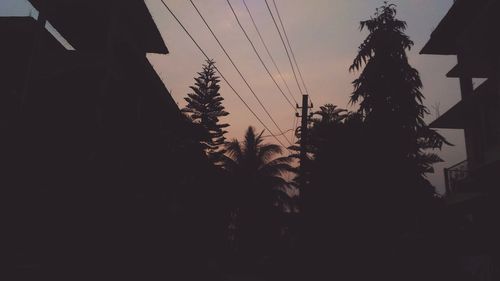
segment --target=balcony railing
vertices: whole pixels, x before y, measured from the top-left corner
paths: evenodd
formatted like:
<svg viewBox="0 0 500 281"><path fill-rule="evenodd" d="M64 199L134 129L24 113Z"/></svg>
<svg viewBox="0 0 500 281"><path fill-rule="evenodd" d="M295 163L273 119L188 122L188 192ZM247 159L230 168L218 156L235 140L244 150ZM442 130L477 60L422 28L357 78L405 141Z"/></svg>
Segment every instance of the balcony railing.
<svg viewBox="0 0 500 281"><path fill-rule="evenodd" d="M466 181L470 178L470 173L469 164L467 160L459 163L449 168L445 168L444 173L445 171L445 176L446 194L449 195L458 191L464 191Z"/></svg>

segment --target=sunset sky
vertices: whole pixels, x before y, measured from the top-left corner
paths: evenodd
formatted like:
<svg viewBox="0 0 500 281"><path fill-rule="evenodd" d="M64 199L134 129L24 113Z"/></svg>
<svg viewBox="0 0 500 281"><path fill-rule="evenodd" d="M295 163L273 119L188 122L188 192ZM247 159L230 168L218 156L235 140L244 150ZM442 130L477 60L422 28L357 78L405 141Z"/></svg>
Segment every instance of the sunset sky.
<svg viewBox="0 0 500 281"><path fill-rule="evenodd" d="M368 33L359 30L359 21L370 17L378 6L383 4L383 0L276 0L290 41L316 109L322 104L331 103L347 109L356 109L347 105L352 88L351 82L356 78L357 73L349 73L348 69L362 40ZM433 30L452 5L452 0L396 0L391 2L398 5L398 17L408 22L407 33L416 44L409 54L412 66L419 70L423 81L426 104L431 112L426 121L432 121L436 114L435 106L439 104L439 110L442 114L460 99L458 80L446 78L445 74L456 62L456 57L431 56L418 54ZM266 73L237 24L225 0L195 0L195 2L242 72L283 130L292 129L294 122L294 113ZM164 7L159 0L146 1L170 51L168 55L149 55L150 60L180 106L186 105L183 99L193 82L193 78L201 68L204 58ZM267 117L218 46L191 5L188 0L165 0L209 56L215 59L219 68L242 96L274 133L278 132ZM266 6L264 0L246 0L259 28L296 99L300 101L300 94L294 81L292 72L282 45ZM262 130L262 127L226 85L222 83L221 93L225 100L224 105L230 114L225 121L231 124L228 136L241 138L247 126L252 125ZM443 134L456 146L444 148L440 155L446 162L436 166L436 174L428 176L441 192L444 185L442 169L466 159L462 131L442 130ZM241 0L231 0L236 12L265 62L279 83L281 82L256 34ZM0 16L13 15L29 15L32 8L26 0L0 0Z"/></svg>

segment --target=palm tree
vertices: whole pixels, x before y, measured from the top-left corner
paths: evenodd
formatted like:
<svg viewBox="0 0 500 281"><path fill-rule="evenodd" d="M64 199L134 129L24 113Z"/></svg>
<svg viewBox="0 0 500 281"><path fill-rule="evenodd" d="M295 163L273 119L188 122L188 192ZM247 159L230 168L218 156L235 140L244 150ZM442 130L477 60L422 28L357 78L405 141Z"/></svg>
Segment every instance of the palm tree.
<svg viewBox="0 0 500 281"><path fill-rule="evenodd" d="M250 251L256 254L262 254L262 250L268 248L276 229L276 219L282 213L282 208L290 198L286 189L293 185L284 178L296 172L296 168L292 166L293 158L282 156L283 150L281 146L274 144L264 143L263 132L257 134L251 125L247 130L243 143L236 139L227 143L223 167L233 177L235 189L234 207L236 215L237 236L243 251Z"/></svg>
<svg viewBox="0 0 500 281"><path fill-rule="evenodd" d="M283 177L287 175L290 176L298 170L292 166L293 158L286 156L282 156L283 150L280 145L264 143L263 132L256 134L255 130L251 125L247 130L245 136L245 140L241 142L235 138L226 145L227 154L224 158L224 169L244 183L242 185L249 190L242 190L243 194L248 195L260 193L278 193L286 192L286 188L292 184Z"/></svg>
<svg viewBox="0 0 500 281"><path fill-rule="evenodd" d="M335 105L331 104L325 104L324 106L320 106L320 110L313 113L316 115L320 115L321 119L314 118L313 121L315 123L321 123L325 124L338 123L345 119L347 116L346 111L347 113L347 110L339 108Z"/></svg>

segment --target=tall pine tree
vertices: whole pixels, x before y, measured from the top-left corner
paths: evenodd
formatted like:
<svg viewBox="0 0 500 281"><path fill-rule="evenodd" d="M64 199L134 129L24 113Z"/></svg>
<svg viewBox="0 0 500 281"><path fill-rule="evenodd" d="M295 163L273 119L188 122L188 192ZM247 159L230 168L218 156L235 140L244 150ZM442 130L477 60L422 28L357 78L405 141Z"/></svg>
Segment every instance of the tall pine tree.
<svg viewBox="0 0 500 281"><path fill-rule="evenodd" d="M365 124L371 131L372 142L379 151L383 151L385 162L392 162L392 171L400 178L399 185L418 188L424 186L430 189L431 185L425 178L425 173L432 172L432 164L441 161L439 157L432 153L427 153L426 150L440 148L446 142L444 138L425 124L424 117L429 112L423 104L422 84L418 71L409 64L406 52L410 50L414 43L405 33L407 25L405 21L397 20L395 5L386 3L369 19L361 22L360 29L367 29L369 34L360 47L352 65L349 71L361 71L359 77L353 82L354 88L351 98L351 103L355 104L359 103L359 113L363 116Z"/></svg>
<svg viewBox="0 0 500 281"><path fill-rule="evenodd" d="M187 105L182 111L190 117L194 123L201 124L207 131L209 136L207 141L203 142L205 151L210 160L215 164L220 164L221 157L224 153L224 146L226 138L223 136L228 132L224 129L230 125L225 123L219 124L219 118L229 115L222 104L223 99L219 92L220 88L219 82L219 78L216 74L215 63L213 60L207 60L203 66L201 72L198 72L198 77L194 77L195 85L190 87L194 93L188 93L188 97L185 98Z"/></svg>

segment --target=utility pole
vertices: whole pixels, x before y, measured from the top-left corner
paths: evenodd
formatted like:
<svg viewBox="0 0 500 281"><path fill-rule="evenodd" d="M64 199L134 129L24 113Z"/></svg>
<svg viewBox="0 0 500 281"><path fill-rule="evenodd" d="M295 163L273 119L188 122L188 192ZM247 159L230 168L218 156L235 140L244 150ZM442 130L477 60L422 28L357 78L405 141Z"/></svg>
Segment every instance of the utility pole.
<svg viewBox="0 0 500 281"><path fill-rule="evenodd" d="M306 147L307 143L308 129L309 109L313 107L313 104L309 105L309 97L307 94L302 96L302 105L300 108L297 104L297 109L303 109L300 116L297 112L297 117L301 117L301 128L300 151L300 174L301 172L300 181L300 187L304 187L306 183L305 174L306 170L305 167L307 164L307 152Z"/></svg>

